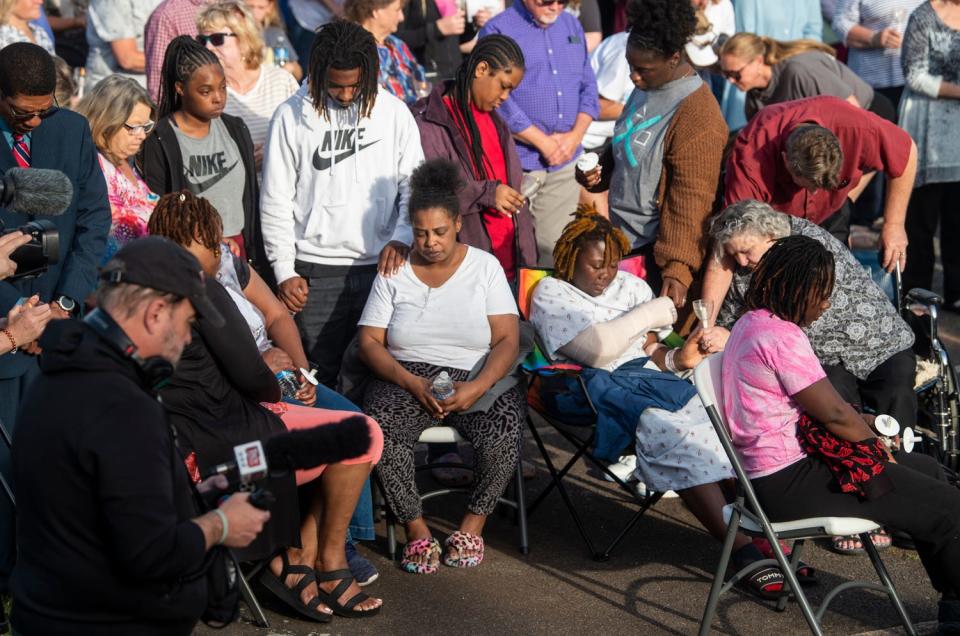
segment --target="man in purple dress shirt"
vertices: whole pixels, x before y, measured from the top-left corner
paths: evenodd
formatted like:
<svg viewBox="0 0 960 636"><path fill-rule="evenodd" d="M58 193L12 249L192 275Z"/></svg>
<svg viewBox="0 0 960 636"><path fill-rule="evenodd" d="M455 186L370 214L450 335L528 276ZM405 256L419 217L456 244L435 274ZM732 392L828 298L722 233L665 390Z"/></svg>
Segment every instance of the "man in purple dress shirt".
<svg viewBox="0 0 960 636"><path fill-rule="evenodd" d="M574 212L579 197L579 187L574 178L575 160L582 151L581 142L588 125L598 114L598 96L595 76L589 62L583 29L575 17L564 11L565 0L515 0L512 7L487 22L478 37L498 32L513 38L524 52L526 67L525 78L498 110L516 139L524 174L522 191L530 200L530 210L534 218L541 265L551 267L553 246Z"/></svg>

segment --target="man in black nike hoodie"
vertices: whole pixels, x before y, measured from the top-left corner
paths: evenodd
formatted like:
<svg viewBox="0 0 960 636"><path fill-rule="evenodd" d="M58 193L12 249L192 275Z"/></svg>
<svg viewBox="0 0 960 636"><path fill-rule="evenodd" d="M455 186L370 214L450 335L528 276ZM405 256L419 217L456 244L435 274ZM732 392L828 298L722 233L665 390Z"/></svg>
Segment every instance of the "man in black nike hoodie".
<svg viewBox="0 0 960 636"><path fill-rule="evenodd" d="M42 337L41 376L32 384L24 400L14 438L13 471L18 503L17 533L18 559L12 578L14 629L23 636L66 634L190 634L207 604L206 580L202 573L205 555L213 545L246 546L257 536L270 514L248 504L246 494L229 497L217 510L200 515L195 507L188 476L163 410L153 394L157 384L170 374L190 336L193 316L222 326L223 319L210 302L199 263L192 255L168 240L152 236L129 243L103 270L98 295L99 308L82 321L71 319L52 322Z"/></svg>

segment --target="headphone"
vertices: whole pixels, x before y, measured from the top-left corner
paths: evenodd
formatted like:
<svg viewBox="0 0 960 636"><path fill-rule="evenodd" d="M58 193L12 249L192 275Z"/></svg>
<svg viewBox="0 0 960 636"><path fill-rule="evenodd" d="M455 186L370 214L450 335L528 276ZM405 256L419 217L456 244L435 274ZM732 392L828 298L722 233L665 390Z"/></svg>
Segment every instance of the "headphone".
<svg viewBox="0 0 960 636"><path fill-rule="evenodd" d="M168 360L160 356L142 357L137 353L138 348L115 320L106 312L101 309L97 308L85 316L83 321L121 353L124 357L132 360L136 363L142 378L153 391L157 391L164 387L170 380L174 372L174 365Z"/></svg>

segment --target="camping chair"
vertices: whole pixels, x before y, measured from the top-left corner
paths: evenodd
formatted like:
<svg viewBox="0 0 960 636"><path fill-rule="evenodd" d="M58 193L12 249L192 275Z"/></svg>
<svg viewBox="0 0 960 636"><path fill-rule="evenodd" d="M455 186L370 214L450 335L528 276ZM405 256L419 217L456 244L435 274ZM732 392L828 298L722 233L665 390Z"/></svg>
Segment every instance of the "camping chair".
<svg viewBox="0 0 960 636"><path fill-rule="evenodd" d="M840 592L853 588L866 588L886 593L900 617L907 634L915 635L916 631L869 534L881 526L869 520L849 517L821 517L771 523L762 509L732 443L725 419L718 406L722 399L722 353L715 353L699 364L694 371L694 382L698 393L738 479L738 494L735 502L724 507L724 516L728 524L728 530L699 631L701 636L709 634L720 596L753 570L770 565L778 565L786 579L783 596L777 602L777 611L784 611L790 593L794 594L811 632L818 636L823 634L821 621L830 604ZM882 584L865 581L850 581L839 584L827 594L815 613L799 583L795 571L799 562L801 549L806 539L842 536L858 535L875 569ZM776 558L754 562L734 574L729 581L724 582L727 567L730 561L735 537L738 531L757 537L764 537L768 540ZM781 539L795 541L791 558L788 562L779 543Z"/></svg>
<svg viewBox="0 0 960 636"><path fill-rule="evenodd" d="M648 509L663 497L663 493L649 492L644 496L610 471L605 463L597 458L591 451L594 443L597 411L587 394L586 385L580 374L582 367L576 364L554 363L546 354L538 339L537 345L522 366L531 379L528 394L528 407L536 412L575 449L573 456L558 470L553 462L529 413L527 417L527 424L550 475L550 483L535 497L527 510L527 515L532 515L536 509L555 488L559 493L592 557L599 561L608 560L612 552L632 529ZM597 468L641 506L603 552L597 550L563 481L569 472L581 459ZM541 399L541 391L567 391L567 378L574 378L592 414L585 420L564 419L550 412ZM538 282L553 272L547 268L521 268L518 277L518 303L521 315L528 319L533 290Z"/></svg>
<svg viewBox="0 0 960 636"><path fill-rule="evenodd" d="M497 502L513 508L516 512L515 521L519 527L520 539L520 551L524 556L529 553L527 518L524 495L524 481L522 473L522 456L518 455L514 481L514 500L501 496ZM461 443L465 441L455 428L448 426L432 426L423 431L416 443L433 444ZM391 560L395 560L397 555L396 519L386 504L386 498L381 498L386 520L388 554ZM473 470L473 465L457 462L428 462L415 466L415 472L436 468L456 468ZM465 487L434 489L420 495L422 501L454 493L470 493L472 489ZM376 479L377 488L382 492L382 487Z"/></svg>

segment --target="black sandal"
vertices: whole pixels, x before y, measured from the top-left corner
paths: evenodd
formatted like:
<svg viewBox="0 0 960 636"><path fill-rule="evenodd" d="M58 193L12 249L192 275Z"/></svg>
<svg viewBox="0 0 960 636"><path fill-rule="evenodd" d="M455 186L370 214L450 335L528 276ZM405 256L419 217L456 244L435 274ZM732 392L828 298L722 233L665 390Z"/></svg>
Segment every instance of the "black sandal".
<svg viewBox="0 0 960 636"><path fill-rule="evenodd" d="M332 621L332 614L323 613L317 609L320 604L324 602L320 595L316 596L307 603L302 602L301 592L309 585L316 582L316 573L312 567L305 565L290 565L285 551L281 551L280 555L282 562L281 574L277 577L267 568L260 576L260 582L278 598L299 613L315 621L324 623ZM300 574L304 575L294 588L287 587L285 582L290 574Z"/></svg>
<svg viewBox="0 0 960 636"><path fill-rule="evenodd" d="M339 604L339 598L349 587L354 578L349 568L317 573L318 592L324 603L338 616L350 618L359 618L377 615L382 606L367 610L353 610L356 605L371 597L362 591L355 595L343 604ZM319 586L320 582L334 581L342 580L331 592L326 592Z"/></svg>
<svg viewBox="0 0 960 636"><path fill-rule="evenodd" d="M784 591L785 577L779 568L775 566L765 566L757 569L745 576L740 582L745 589L765 600L776 600L784 595Z"/></svg>

